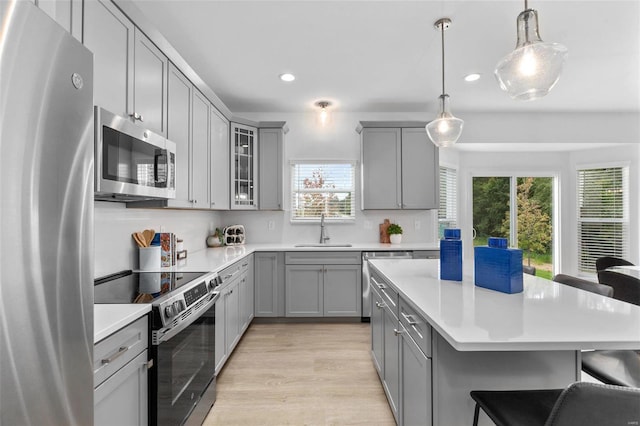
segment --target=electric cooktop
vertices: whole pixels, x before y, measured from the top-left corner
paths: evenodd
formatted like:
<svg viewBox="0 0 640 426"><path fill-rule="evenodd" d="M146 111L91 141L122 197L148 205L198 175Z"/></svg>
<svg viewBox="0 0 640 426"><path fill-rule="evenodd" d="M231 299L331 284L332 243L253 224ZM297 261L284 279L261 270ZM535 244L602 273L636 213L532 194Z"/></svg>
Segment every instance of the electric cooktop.
<svg viewBox="0 0 640 426"><path fill-rule="evenodd" d="M94 281L94 303L100 304L152 303L185 285L207 274L209 272L134 272L128 270L99 278Z"/></svg>

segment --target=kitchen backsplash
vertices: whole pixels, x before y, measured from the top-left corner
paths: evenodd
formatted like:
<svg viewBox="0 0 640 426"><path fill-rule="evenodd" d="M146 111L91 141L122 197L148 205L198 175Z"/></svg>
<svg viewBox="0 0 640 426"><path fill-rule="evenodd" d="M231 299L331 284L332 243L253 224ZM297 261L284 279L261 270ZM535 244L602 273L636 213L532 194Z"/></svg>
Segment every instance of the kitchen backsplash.
<svg viewBox="0 0 640 426"><path fill-rule="evenodd" d="M327 223L326 228L331 243L352 243L375 242L379 241L379 225L386 217L393 223L399 223L403 229L403 242L409 243L420 242L435 242L437 238L437 210L427 211L364 211L356 209L356 222L344 223ZM313 243L318 242L320 234L320 223L310 224L291 224L289 211L252 211L236 212L226 212L222 213L222 221L227 225L232 224L227 222L232 221L244 225L245 229L247 242L252 243Z"/></svg>
<svg viewBox="0 0 640 426"><path fill-rule="evenodd" d="M173 232L184 241L184 248L189 252L204 249L206 245L206 238L211 230L228 224L222 222L222 214L214 211L167 210L159 209L127 209L124 203L95 202L95 278L122 270L137 268L138 263L136 246L131 234L135 231L141 231L149 228L159 232L163 229L167 232Z"/></svg>

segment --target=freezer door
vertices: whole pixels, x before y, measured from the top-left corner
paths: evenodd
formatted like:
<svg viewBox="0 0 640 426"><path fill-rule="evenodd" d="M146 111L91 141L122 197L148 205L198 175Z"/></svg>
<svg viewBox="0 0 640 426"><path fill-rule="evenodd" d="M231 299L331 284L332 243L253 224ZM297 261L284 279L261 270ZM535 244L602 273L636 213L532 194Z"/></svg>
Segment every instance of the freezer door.
<svg viewBox="0 0 640 426"><path fill-rule="evenodd" d="M30 1L0 1L0 201L0 425L93 425L93 386L92 363L93 339L93 95L93 55Z"/></svg>

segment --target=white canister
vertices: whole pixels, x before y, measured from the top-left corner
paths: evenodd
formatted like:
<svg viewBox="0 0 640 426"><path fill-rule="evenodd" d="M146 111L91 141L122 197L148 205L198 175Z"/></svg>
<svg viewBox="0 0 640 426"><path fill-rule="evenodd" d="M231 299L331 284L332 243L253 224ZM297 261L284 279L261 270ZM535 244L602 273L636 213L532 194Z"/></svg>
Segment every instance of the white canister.
<svg viewBox="0 0 640 426"><path fill-rule="evenodd" d="M160 254L161 246L152 246L148 247L139 247L139 270L160 270L161 264L161 252Z"/></svg>

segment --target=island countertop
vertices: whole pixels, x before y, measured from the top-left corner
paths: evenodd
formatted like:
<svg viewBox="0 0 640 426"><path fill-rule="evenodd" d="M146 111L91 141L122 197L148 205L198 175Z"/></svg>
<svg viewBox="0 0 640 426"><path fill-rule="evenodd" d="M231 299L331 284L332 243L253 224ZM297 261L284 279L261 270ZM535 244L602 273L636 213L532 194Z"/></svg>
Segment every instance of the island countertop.
<svg viewBox="0 0 640 426"><path fill-rule="evenodd" d="M465 276L462 282L439 280L439 260L373 260L369 263L407 302L411 304L452 347L459 351L506 351L553 350L626 349L640 349L640 307L530 275L524 274L524 292L515 294L507 294L474 286L473 277Z"/></svg>

